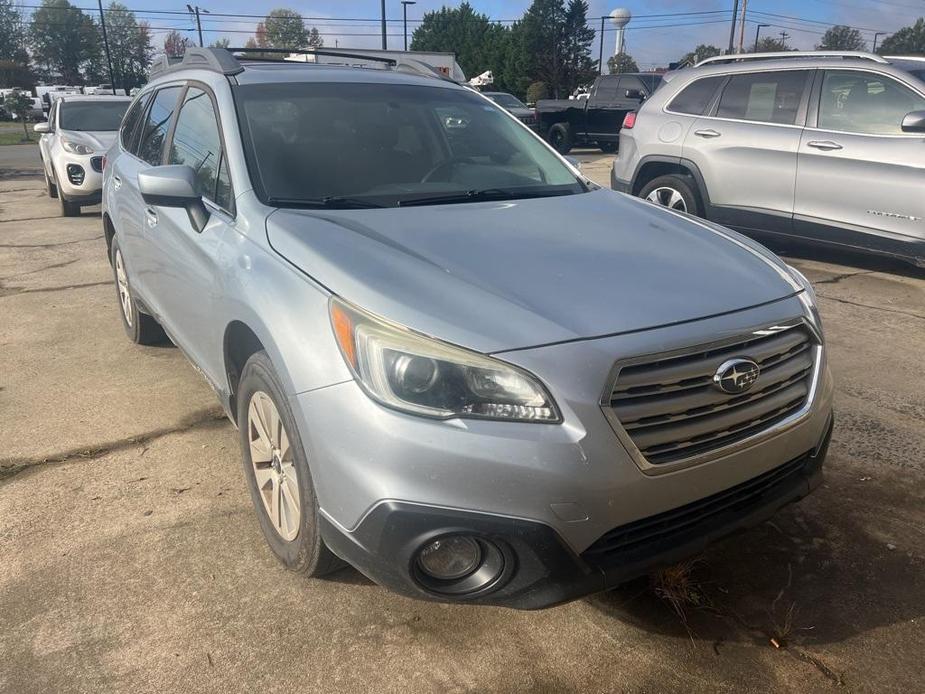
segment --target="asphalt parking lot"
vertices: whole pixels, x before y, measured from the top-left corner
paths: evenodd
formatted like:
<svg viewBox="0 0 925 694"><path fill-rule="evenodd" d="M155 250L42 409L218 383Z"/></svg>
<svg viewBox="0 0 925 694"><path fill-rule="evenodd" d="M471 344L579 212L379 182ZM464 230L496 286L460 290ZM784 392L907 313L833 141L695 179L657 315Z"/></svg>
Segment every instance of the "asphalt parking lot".
<svg viewBox="0 0 925 694"><path fill-rule="evenodd" d="M646 581L537 613L416 602L388 593L350 569L314 582L286 573L265 547L244 483L234 430L203 380L174 347L133 347L122 333L97 207L66 220L44 192L34 146L0 147L0 573L0 691L20 693L93 691L562 692L922 691L925 673L925 275L899 264L805 250L791 261L812 279L819 296L837 388L837 420L824 486L799 505L784 509L773 521L714 546L666 590ZM583 153L584 173L607 185L610 156Z"/></svg>

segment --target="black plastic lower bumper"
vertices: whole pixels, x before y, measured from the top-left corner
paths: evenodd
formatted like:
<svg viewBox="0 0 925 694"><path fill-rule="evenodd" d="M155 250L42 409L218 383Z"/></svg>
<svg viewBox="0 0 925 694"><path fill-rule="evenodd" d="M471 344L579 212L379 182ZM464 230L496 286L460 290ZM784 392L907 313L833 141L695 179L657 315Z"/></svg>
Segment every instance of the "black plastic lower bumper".
<svg viewBox="0 0 925 694"><path fill-rule="evenodd" d="M377 583L403 595L421 599L447 601L451 598L430 592L413 580L415 555L422 545L438 536L460 533L485 539L504 549L505 571L490 589L452 601L530 609L544 608L608 589L662 566L666 566L696 554L715 540L765 521L782 507L806 496L819 485L832 428L832 423L818 448L759 477L683 507L613 529L580 555L575 554L551 527L532 521L390 501L376 506L352 533L344 531L322 517L321 534L329 548Z"/></svg>
<svg viewBox="0 0 925 694"><path fill-rule="evenodd" d="M611 169L610 177L611 181L611 189L618 192L630 194L631 190L631 183L629 182L618 179L615 175L613 169Z"/></svg>

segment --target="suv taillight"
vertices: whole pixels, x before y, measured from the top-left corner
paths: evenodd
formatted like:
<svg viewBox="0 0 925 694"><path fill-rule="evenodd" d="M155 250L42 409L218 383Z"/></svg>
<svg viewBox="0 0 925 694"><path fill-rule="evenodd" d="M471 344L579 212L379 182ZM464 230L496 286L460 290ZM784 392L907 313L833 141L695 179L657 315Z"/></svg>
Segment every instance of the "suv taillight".
<svg viewBox="0 0 925 694"><path fill-rule="evenodd" d="M632 129L636 123L637 113L632 111L627 113L622 124L622 128L627 129Z"/></svg>

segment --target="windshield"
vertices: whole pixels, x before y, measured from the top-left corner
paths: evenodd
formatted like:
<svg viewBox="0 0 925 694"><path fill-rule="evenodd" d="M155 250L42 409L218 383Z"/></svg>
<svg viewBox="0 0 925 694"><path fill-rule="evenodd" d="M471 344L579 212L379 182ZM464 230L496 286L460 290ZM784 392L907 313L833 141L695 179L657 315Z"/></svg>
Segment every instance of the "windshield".
<svg viewBox="0 0 925 694"><path fill-rule="evenodd" d="M511 94L503 93L495 93L491 94L487 94L488 97L503 107L508 108L515 108L526 109L527 106Z"/></svg>
<svg viewBox="0 0 925 694"><path fill-rule="evenodd" d="M585 192L585 186L553 152L505 112L469 90L413 85L309 82L248 85L235 87L235 98L249 170L259 197L270 205L287 206L322 203L328 207L387 206L449 202L474 202L488 197L507 198L552 196Z"/></svg>
<svg viewBox="0 0 925 694"><path fill-rule="evenodd" d="M130 101L102 101L79 101L63 102L60 107L59 116L59 127L64 130L79 131L117 131Z"/></svg>

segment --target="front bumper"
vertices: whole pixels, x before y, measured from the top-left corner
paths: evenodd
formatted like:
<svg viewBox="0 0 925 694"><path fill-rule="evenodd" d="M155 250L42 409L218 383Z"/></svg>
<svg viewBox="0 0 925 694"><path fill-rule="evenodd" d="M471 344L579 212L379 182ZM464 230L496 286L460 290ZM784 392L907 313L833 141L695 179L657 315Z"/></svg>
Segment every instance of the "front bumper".
<svg viewBox="0 0 925 694"><path fill-rule="evenodd" d="M473 604L497 605L521 609L541 609L611 588L658 568L695 555L716 540L769 519L779 509L806 496L821 483L823 465L832 431L831 418L822 441L813 450L755 479L680 508L613 529L583 553L577 555L550 526L527 520L391 501L378 504L352 532L346 532L323 516L320 532L329 548L377 583L403 595L419 599L446 600L445 596L432 593L412 580L416 551L433 538L449 534L462 533L489 541L504 549L506 566L497 589L465 600Z"/></svg>
<svg viewBox="0 0 925 694"><path fill-rule="evenodd" d="M96 162L101 162L102 153L95 153L91 155L77 155L61 151L55 159L53 165L57 188L67 201L88 205L100 203L102 195L103 177L101 165ZM68 165L80 167L83 173L83 179L78 185L72 182L68 173Z"/></svg>

